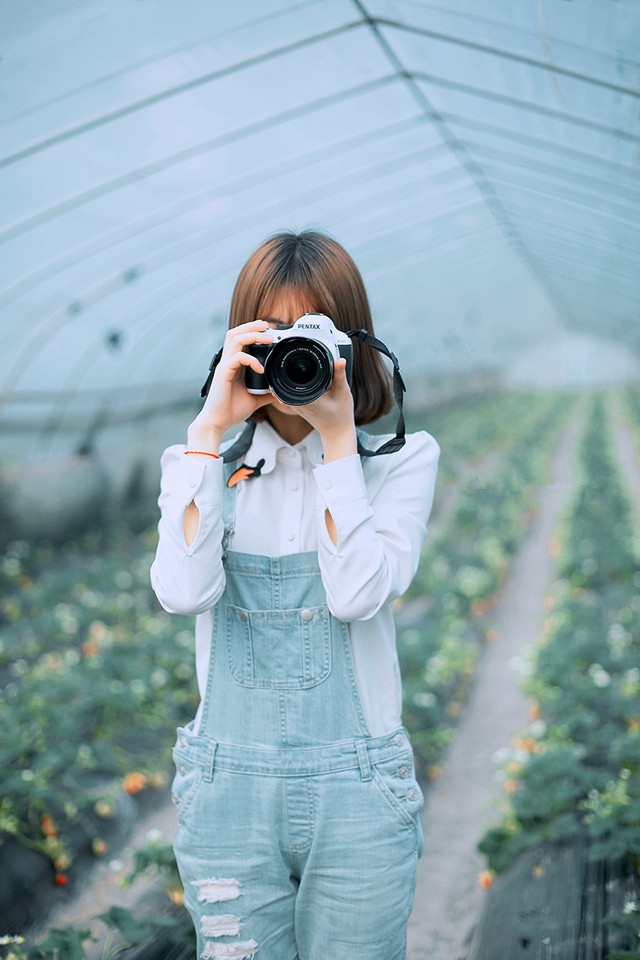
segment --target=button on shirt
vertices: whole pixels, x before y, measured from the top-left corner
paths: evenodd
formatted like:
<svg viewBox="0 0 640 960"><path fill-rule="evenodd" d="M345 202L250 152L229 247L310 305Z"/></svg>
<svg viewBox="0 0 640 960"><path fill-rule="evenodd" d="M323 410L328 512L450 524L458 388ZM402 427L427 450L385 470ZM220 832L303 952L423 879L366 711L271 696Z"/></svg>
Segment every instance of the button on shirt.
<svg viewBox="0 0 640 960"><path fill-rule="evenodd" d="M401 451L373 458L349 457L323 464L321 438L315 430L294 447L287 444L267 421L258 424L244 462L251 466L264 459L260 477L238 483L235 528L229 543L229 550L272 556L316 550L329 608L336 617L348 624L353 661L361 700L371 736L381 736L398 727L401 721L402 697L391 602L406 590L417 568L433 498L439 449L435 439L423 432L410 435ZM225 581L222 553L223 460L185 455L183 444L168 448L163 455L158 550L151 572L152 585L163 607L172 613L196 614L196 666L200 693L206 689L212 625L211 610L223 593ZM187 546L183 530L183 513L192 500L199 509L199 526L193 542ZM329 509L337 531L337 546L327 532L325 515ZM370 437L365 441L370 447L381 445L388 437Z"/></svg>

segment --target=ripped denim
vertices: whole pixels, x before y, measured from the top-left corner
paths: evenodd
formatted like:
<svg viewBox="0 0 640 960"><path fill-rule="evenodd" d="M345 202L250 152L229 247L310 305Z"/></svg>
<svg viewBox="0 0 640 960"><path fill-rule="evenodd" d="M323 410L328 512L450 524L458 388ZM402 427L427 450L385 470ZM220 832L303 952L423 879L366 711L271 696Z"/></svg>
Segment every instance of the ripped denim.
<svg viewBox="0 0 640 960"><path fill-rule="evenodd" d="M285 752L270 748L242 748L213 744L205 737L194 737L188 729L180 730L175 755L178 770L173 790L179 813L176 853L185 889L185 901L198 931L199 956L207 960L228 957L244 960L257 956L262 960L348 960L405 960L406 924L412 907L417 862L423 843L419 817L423 796L415 779L410 747L403 730L387 737L334 745L330 748L293 748Z"/></svg>

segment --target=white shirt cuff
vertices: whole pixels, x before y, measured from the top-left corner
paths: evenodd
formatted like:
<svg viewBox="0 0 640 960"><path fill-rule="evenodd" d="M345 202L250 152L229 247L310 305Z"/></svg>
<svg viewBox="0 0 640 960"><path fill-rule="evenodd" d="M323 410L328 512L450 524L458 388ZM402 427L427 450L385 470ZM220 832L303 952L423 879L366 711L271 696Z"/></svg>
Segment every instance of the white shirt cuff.
<svg viewBox="0 0 640 960"><path fill-rule="evenodd" d="M214 506L223 504L223 462L220 458L185 455L186 445L175 445L165 452L165 456L171 452L171 485L177 499L184 507L193 500L197 506L204 505Z"/></svg>
<svg viewBox="0 0 640 960"><path fill-rule="evenodd" d="M319 465L313 470L320 496L327 509L343 504L351 503L368 498L361 462L358 453L347 457Z"/></svg>

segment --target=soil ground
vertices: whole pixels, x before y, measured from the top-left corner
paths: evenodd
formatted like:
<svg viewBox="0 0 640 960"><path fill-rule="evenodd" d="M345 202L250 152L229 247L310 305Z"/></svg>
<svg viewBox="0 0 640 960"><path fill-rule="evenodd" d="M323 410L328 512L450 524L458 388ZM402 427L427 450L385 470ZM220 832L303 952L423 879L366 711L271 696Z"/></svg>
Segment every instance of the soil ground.
<svg viewBox="0 0 640 960"><path fill-rule="evenodd" d="M96 939L95 943L89 943L85 946L86 960L101 960L105 954L105 926L94 918L114 905L133 909L134 905L153 893L158 885L152 880L140 879L127 889L122 881L132 868L134 852L144 847L148 841L161 839L168 843L172 841L175 828L175 811L172 803L168 802L136 823L123 849L117 852L117 858L108 857L96 864L84 888L47 919L47 929L70 927L91 930Z"/></svg>

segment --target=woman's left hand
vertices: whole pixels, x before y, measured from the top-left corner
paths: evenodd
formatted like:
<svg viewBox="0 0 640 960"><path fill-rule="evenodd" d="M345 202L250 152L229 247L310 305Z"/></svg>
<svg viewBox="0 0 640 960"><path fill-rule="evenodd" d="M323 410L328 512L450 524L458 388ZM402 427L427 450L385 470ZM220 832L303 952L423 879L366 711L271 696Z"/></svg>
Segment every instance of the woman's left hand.
<svg viewBox="0 0 640 960"><path fill-rule="evenodd" d="M346 360L342 358L335 361L332 385L321 397L309 404L297 408L301 416L318 431L322 439L325 463L357 453L357 439L354 418L353 396L346 377Z"/></svg>

